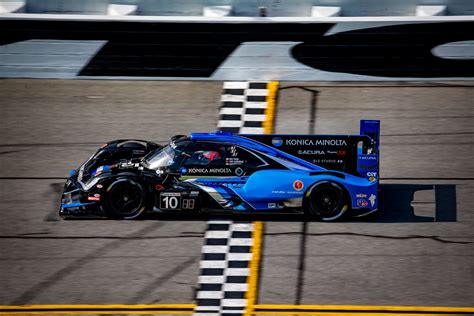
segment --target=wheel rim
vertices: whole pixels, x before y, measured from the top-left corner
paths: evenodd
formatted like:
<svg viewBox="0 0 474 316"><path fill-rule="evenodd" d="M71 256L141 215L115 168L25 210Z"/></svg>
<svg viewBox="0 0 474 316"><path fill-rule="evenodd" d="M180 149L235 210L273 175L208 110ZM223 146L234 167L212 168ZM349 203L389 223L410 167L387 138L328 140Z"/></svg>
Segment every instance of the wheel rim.
<svg viewBox="0 0 474 316"><path fill-rule="evenodd" d="M312 203L314 208L321 216L326 217L331 217L339 214L342 210L343 198L340 192L336 188L328 186L324 186L316 190L312 195Z"/></svg>
<svg viewBox="0 0 474 316"><path fill-rule="evenodd" d="M122 216L130 216L139 211L143 203L143 199L144 195L142 187L138 183L127 180L123 180L125 181L115 183L112 189L109 193L109 201L112 208L116 213Z"/></svg>

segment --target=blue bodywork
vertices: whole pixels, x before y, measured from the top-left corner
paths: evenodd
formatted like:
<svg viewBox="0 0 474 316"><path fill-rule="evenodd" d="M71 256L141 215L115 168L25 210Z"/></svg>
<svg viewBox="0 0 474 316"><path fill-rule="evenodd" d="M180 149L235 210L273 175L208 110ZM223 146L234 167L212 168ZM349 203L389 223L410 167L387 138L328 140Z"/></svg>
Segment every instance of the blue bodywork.
<svg viewBox="0 0 474 316"><path fill-rule="evenodd" d="M357 175L337 171L329 170L270 146L249 138L245 135L236 135L224 132L210 133L193 133L190 138L195 141L209 141L221 143L234 144L254 151L262 155L281 162L286 166L288 170L274 169L257 171L246 177L200 178L188 180L202 187L210 188L218 192L224 199L229 200L234 194L245 202L237 206L229 205L234 211L251 211L284 209L288 207L302 208L304 195L311 186L321 181L331 181L342 185L349 196L352 209L360 209L367 210L367 214L378 209L378 173L379 149L378 140L380 128L380 121L364 120L361 123L361 135L370 137L374 142L369 153L364 153L363 148L358 148L357 155ZM275 136L277 145L280 146L280 136ZM280 135L285 138L289 135ZM347 135L351 137L356 135Z"/></svg>

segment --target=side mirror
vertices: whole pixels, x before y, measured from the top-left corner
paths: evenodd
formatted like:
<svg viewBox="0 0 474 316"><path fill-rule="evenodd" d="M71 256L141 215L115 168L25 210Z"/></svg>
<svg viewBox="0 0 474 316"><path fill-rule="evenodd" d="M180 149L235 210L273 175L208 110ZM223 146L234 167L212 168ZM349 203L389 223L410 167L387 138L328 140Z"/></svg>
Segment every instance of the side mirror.
<svg viewBox="0 0 474 316"><path fill-rule="evenodd" d="M171 141L173 142L182 138L184 138L187 136L185 135L176 135L171 137Z"/></svg>

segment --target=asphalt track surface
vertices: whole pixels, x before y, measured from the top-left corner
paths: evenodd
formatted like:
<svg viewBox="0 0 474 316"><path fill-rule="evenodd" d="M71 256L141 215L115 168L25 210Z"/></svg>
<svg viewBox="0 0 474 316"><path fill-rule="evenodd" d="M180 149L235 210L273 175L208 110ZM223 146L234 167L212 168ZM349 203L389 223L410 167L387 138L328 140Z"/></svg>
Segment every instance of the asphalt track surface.
<svg viewBox="0 0 474 316"><path fill-rule="evenodd" d="M47 80L0 80L0 214L0 305L49 304L188 304L194 301L205 220L199 217L153 217L140 221L84 220L60 221L56 215L63 178L102 143L117 138L139 138L165 142L173 135L215 130L222 82L87 81ZM415 84L312 84L318 92L315 121L315 133L357 133L359 118L382 119L381 171L382 183L382 214L375 218L339 223L302 223L301 218L284 216L260 217L265 223L263 252L258 299L259 304L401 305L470 307L474 301L473 257L474 253L474 206L473 117L474 84L466 83ZM307 133L310 123L310 93L297 89L281 90L277 110L276 133Z"/></svg>

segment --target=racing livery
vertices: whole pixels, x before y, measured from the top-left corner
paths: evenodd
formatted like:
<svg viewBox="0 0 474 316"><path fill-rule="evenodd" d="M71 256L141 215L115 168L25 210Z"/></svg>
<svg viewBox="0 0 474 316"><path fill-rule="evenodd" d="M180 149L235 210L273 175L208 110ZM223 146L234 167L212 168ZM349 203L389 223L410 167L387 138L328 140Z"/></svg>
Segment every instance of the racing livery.
<svg viewBox="0 0 474 316"><path fill-rule="evenodd" d="M376 211L378 206L379 148L380 122L373 120L361 120L360 135L239 135L226 132L206 133L193 133L188 136L180 135L173 137L170 143L165 146L142 140L117 140L104 145L76 170L72 171L65 185L59 213L63 217L95 216L122 219L136 219L150 212L179 212L184 213L205 212L242 213L277 212L296 212L306 214L313 219L328 221L339 219L345 215L360 216Z"/></svg>

